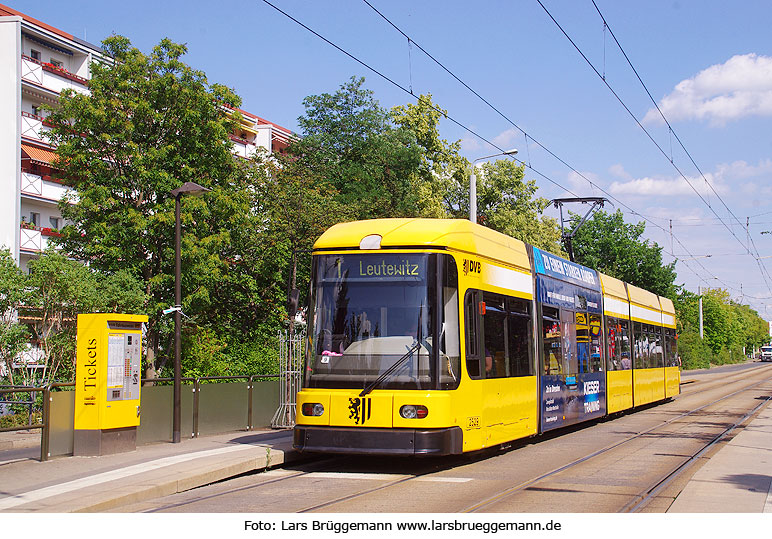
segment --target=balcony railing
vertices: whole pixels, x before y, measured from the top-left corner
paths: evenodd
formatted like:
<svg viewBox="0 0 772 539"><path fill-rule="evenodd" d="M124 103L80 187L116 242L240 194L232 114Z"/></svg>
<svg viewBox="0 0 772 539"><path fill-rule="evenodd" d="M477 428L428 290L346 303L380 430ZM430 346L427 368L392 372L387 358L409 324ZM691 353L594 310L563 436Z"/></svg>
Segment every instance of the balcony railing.
<svg viewBox="0 0 772 539"><path fill-rule="evenodd" d="M22 172L21 177L21 193L58 202L64 195L72 190L72 189L55 181L51 181L49 177L44 177L26 172Z"/></svg>
<svg viewBox="0 0 772 539"><path fill-rule="evenodd" d="M60 92L65 89L72 89L78 92L84 93L88 91L88 80L72 73L63 68L49 63L45 63L25 55L22 55L22 78L27 81L57 92Z"/></svg>
<svg viewBox="0 0 772 539"><path fill-rule="evenodd" d="M47 142L47 138L45 137L44 133L51 131L51 129L43 117L32 114L25 111L21 111L22 121L22 127L21 132L22 136L28 137Z"/></svg>
<svg viewBox="0 0 772 539"><path fill-rule="evenodd" d="M20 245L19 243L20 250L38 252L43 251L47 243L39 230L31 228L21 227L20 230Z"/></svg>
<svg viewBox="0 0 772 539"><path fill-rule="evenodd" d="M40 252L46 249L49 237L58 237L62 235L57 230L47 227L37 227L36 226L25 223L20 226L20 250L30 252Z"/></svg>
<svg viewBox="0 0 772 539"><path fill-rule="evenodd" d="M231 134L230 139L233 143L233 153L238 156L246 158L251 156L255 153L256 149L255 144L239 137L232 135Z"/></svg>

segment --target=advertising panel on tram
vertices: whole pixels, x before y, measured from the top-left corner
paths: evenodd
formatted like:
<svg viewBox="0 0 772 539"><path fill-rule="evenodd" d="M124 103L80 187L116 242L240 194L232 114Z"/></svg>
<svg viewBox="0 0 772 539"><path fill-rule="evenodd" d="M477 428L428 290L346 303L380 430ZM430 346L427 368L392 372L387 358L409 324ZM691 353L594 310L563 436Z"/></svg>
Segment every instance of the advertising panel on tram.
<svg viewBox="0 0 772 539"><path fill-rule="evenodd" d="M604 416L606 408L606 395L602 338L602 303L599 278L595 271L534 248L534 270L537 275L536 282L537 301L541 312L540 326L541 340L541 430L545 431Z"/></svg>

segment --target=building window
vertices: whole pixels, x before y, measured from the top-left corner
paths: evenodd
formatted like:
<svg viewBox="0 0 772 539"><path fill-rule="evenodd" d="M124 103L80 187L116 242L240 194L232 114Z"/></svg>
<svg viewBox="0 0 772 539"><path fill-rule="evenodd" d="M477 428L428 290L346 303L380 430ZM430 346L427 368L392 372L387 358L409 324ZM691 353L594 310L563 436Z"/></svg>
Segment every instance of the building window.
<svg viewBox="0 0 772 539"><path fill-rule="evenodd" d="M49 220L51 227L58 230L60 228L61 218L59 217L50 217Z"/></svg>
<svg viewBox="0 0 772 539"><path fill-rule="evenodd" d="M30 223L36 227L40 225L40 213L36 212L30 212Z"/></svg>
<svg viewBox="0 0 772 539"><path fill-rule="evenodd" d="M39 61L41 60L41 55L40 51L32 49L31 48L30 54L31 58L32 58Z"/></svg>
<svg viewBox="0 0 772 539"><path fill-rule="evenodd" d="M63 62L55 59L51 57L50 62L53 66L60 68L63 68Z"/></svg>

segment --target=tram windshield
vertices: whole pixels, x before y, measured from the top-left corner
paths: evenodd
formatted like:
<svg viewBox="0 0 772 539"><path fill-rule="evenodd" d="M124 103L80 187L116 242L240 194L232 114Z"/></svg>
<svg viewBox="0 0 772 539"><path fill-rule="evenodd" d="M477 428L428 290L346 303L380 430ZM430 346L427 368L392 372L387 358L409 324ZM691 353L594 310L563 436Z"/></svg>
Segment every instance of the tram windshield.
<svg viewBox="0 0 772 539"><path fill-rule="evenodd" d="M455 262L450 256L430 254L393 254L380 252L371 254L323 255L315 257L313 303L310 345L306 360L305 387L344 388L364 388L378 378L378 388L399 389L431 389L455 387L459 378L460 356L459 348L457 278ZM379 377L401 359L400 365L387 376Z"/></svg>

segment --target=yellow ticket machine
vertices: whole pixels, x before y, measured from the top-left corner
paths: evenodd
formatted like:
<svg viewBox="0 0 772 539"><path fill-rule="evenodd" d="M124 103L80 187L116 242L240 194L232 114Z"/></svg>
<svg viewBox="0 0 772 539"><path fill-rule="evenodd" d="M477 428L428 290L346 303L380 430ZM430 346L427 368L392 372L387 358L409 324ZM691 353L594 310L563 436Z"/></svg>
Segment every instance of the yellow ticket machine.
<svg viewBox="0 0 772 539"><path fill-rule="evenodd" d="M78 314L77 330L76 387L74 425L74 456L104 455L136 449L136 430L140 422L140 392L142 324L148 321L147 315L99 314Z"/></svg>

